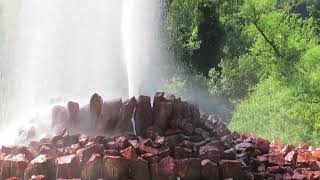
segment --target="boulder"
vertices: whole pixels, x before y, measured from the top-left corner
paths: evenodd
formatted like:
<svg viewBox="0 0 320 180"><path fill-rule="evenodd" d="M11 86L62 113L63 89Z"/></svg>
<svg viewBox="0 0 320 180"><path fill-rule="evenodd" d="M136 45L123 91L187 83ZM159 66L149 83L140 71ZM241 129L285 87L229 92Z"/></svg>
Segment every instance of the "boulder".
<svg viewBox="0 0 320 180"><path fill-rule="evenodd" d="M154 124L158 127L163 131L164 131L168 128L170 116L171 118L173 111L173 106L172 102L168 101L164 98L164 93L158 91L154 97L153 110L153 118Z"/></svg>
<svg viewBox="0 0 320 180"><path fill-rule="evenodd" d="M120 156L120 152L118 150L114 149L106 149L108 150L104 150L104 155L111 156Z"/></svg>
<svg viewBox="0 0 320 180"><path fill-rule="evenodd" d="M200 123L200 112L198 106L194 103L188 103L188 106L191 117L191 120L192 124L193 124L198 127Z"/></svg>
<svg viewBox="0 0 320 180"><path fill-rule="evenodd" d="M101 96L100 96L96 93L92 95L90 101L90 111L94 118L98 118L99 114L100 115L102 107L103 100Z"/></svg>
<svg viewBox="0 0 320 180"><path fill-rule="evenodd" d="M155 116L157 116L156 112L158 112L160 107L160 103L164 101L165 101L164 94L164 92L156 92L155 97L154 95L153 106L153 120L155 120Z"/></svg>
<svg viewBox="0 0 320 180"><path fill-rule="evenodd" d="M171 147L165 147L167 146L159 148L157 156L161 159L165 158L171 155L172 153L171 149L169 148Z"/></svg>
<svg viewBox="0 0 320 180"><path fill-rule="evenodd" d="M76 155L75 154L71 154L73 155L70 155L59 157L56 159L57 173L57 178L64 179L68 179L79 178L80 176L80 161Z"/></svg>
<svg viewBox="0 0 320 180"><path fill-rule="evenodd" d="M2 178L7 179L5 178L14 177L21 178L21 180L24 176L24 172L27 167L29 162L24 154L13 155L11 154L4 157L2 155L1 160L2 161L3 161L1 170L2 174Z"/></svg>
<svg viewBox="0 0 320 180"><path fill-rule="evenodd" d="M52 115L51 119L52 117L52 122L51 126L54 128L59 128L57 129L64 128L66 125L66 123L68 119L68 112L66 108L62 106L54 106L52 110L52 114L51 117Z"/></svg>
<svg viewBox="0 0 320 180"><path fill-rule="evenodd" d="M125 101L125 103L124 101L120 110L119 120L116 127L120 132L133 132L133 127L132 123L133 113L137 103L136 99L133 96L132 98Z"/></svg>
<svg viewBox="0 0 320 180"><path fill-rule="evenodd" d="M148 127L145 131L144 129L143 137L147 139L149 138L150 139L154 139L162 134L162 131L159 127L155 126L152 126Z"/></svg>
<svg viewBox="0 0 320 180"><path fill-rule="evenodd" d="M127 159L133 161L137 160L138 158L138 156L135 149L132 147L128 147L128 148L122 151L121 152L122 156Z"/></svg>
<svg viewBox="0 0 320 180"><path fill-rule="evenodd" d="M48 155L54 157L56 157L58 152L57 153L56 149L47 145L42 145L44 146L41 146L39 150L39 154L43 154Z"/></svg>
<svg viewBox="0 0 320 180"><path fill-rule="evenodd" d="M310 170L315 171L320 171L320 161L314 161L310 162Z"/></svg>
<svg viewBox="0 0 320 180"><path fill-rule="evenodd" d="M150 174L148 163L148 162L140 157L139 157L135 159L130 159L129 162L130 173L132 178L132 180L150 180L151 175Z"/></svg>
<svg viewBox="0 0 320 180"><path fill-rule="evenodd" d="M283 156L279 153L271 153L271 155L270 153L268 157L268 161L271 165L272 164L276 165L281 166L285 164L285 160Z"/></svg>
<svg viewBox="0 0 320 180"><path fill-rule="evenodd" d="M204 180L218 180L219 178L219 168L217 164L207 159L201 161L201 179Z"/></svg>
<svg viewBox="0 0 320 180"><path fill-rule="evenodd" d="M114 180L128 180L129 178L129 172L128 161L125 159L119 156L105 156L103 159L102 169L103 179Z"/></svg>
<svg viewBox="0 0 320 180"><path fill-rule="evenodd" d="M285 157L285 163L287 164L296 165L298 154L296 151L292 151L288 153L287 154Z"/></svg>
<svg viewBox="0 0 320 180"><path fill-rule="evenodd" d="M180 178L182 180L199 180L201 177L201 160L197 158L185 158L187 159L183 159L175 160L176 176Z"/></svg>
<svg viewBox="0 0 320 180"><path fill-rule="evenodd" d="M152 109L151 105L150 98L149 96L139 96L137 100L137 103L136 108L134 113L134 117L136 133L138 135L142 135L142 133L145 129L153 124L152 115Z"/></svg>
<svg viewBox="0 0 320 180"><path fill-rule="evenodd" d="M240 161L236 160L221 160L220 163L220 172L222 173L221 175L223 179L233 178L235 180L243 180L242 165Z"/></svg>
<svg viewBox="0 0 320 180"><path fill-rule="evenodd" d="M202 160L208 159L216 163L218 163L221 157L222 153L216 146L208 145L204 145L206 146L201 146L199 150L199 158Z"/></svg>
<svg viewBox="0 0 320 180"><path fill-rule="evenodd" d="M177 146L175 149L174 154L175 159L179 159L190 158L192 157L192 150L190 149Z"/></svg>
<svg viewBox="0 0 320 180"><path fill-rule="evenodd" d="M130 145L129 141L136 140L137 140L137 137L133 134L130 133L128 134L117 137L115 143L120 150L122 150L130 146Z"/></svg>
<svg viewBox="0 0 320 180"><path fill-rule="evenodd" d="M29 163L24 173L24 179L29 179L33 177L34 176L41 175L45 176L47 180L54 180L56 177L56 171L55 160L54 158L50 156L45 154L42 154L38 156Z"/></svg>
<svg viewBox="0 0 320 180"><path fill-rule="evenodd" d="M211 137L209 136L210 134L206 131L201 128L197 128L194 130L195 134L201 135L200 136L205 140L206 140Z"/></svg>
<svg viewBox="0 0 320 180"><path fill-rule="evenodd" d="M16 155L20 154L24 154L25 158L30 162L35 157L33 153L30 148L23 146L19 146L15 147L13 150L12 148L11 154Z"/></svg>
<svg viewBox="0 0 320 180"><path fill-rule="evenodd" d="M235 150L240 153L242 152L253 153L257 147L253 144L248 142L243 142L241 143L240 143L236 145L235 146Z"/></svg>
<svg viewBox="0 0 320 180"><path fill-rule="evenodd" d="M98 122L98 131L101 133L108 133L107 131L112 131L110 132L111 134L116 125L119 118L120 108L121 110L122 104L122 99L120 98L116 99L114 99L109 101L105 101L102 105L102 109L101 112Z"/></svg>
<svg viewBox="0 0 320 180"><path fill-rule="evenodd" d="M103 154L104 150L104 149L103 145L97 144L93 144L87 147L85 147L76 151L77 156L80 161L81 164L84 164L91 158L92 154Z"/></svg>
<svg viewBox="0 0 320 180"><path fill-rule="evenodd" d="M141 157L145 160L149 162L150 164L155 163L159 161L159 157L157 155L149 153L144 153L146 154L142 154Z"/></svg>
<svg viewBox="0 0 320 180"><path fill-rule="evenodd" d="M194 125L192 124L193 123L188 122L184 123L184 124L183 128L182 128L187 135L192 135L195 129Z"/></svg>
<svg viewBox="0 0 320 180"><path fill-rule="evenodd" d="M152 180L176 180L177 176L176 178L174 159L172 157L168 157L163 159L159 162L151 164L151 172Z"/></svg>
<svg viewBox="0 0 320 180"><path fill-rule="evenodd" d="M71 101L70 100L67 104L67 107L69 115L69 125L72 129L73 128L79 127L80 123L79 120L80 122L79 116L80 108L79 103Z"/></svg>
<svg viewBox="0 0 320 180"><path fill-rule="evenodd" d="M81 179L84 180L90 180L102 178L101 176L102 172L102 158L100 154L92 154L92 155L88 161L83 165L81 172Z"/></svg>

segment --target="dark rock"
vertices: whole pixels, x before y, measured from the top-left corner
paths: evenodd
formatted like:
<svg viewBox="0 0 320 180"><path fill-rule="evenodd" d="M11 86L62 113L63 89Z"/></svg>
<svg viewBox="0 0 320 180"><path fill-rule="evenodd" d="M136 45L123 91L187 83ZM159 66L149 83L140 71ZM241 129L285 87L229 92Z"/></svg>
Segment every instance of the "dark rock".
<svg viewBox="0 0 320 180"><path fill-rule="evenodd" d="M287 154L285 157L285 163L295 165L297 161L298 153L296 151L292 151L288 153Z"/></svg>
<svg viewBox="0 0 320 180"><path fill-rule="evenodd" d="M74 128L79 127L80 123L79 115L80 111L80 108L79 103L70 101L67 103L67 107L69 114L69 123L70 127Z"/></svg>
<svg viewBox="0 0 320 180"><path fill-rule="evenodd" d="M159 161L159 157L157 155L149 153L144 153L146 154L142 154L141 157L150 163L154 163Z"/></svg>
<svg viewBox="0 0 320 180"><path fill-rule="evenodd" d="M138 157L138 158L134 160L135 159L130 159L129 162L130 173L132 178L132 180L149 180L151 176L149 169L148 162L140 157Z"/></svg>
<svg viewBox="0 0 320 180"><path fill-rule="evenodd" d="M204 140L208 139L210 134L206 131L200 128L196 128L194 131L195 133L201 136Z"/></svg>
<svg viewBox="0 0 320 180"><path fill-rule="evenodd" d="M39 151L39 154L45 154L50 156L55 157L57 156L57 152L56 149L52 148L47 145L43 145L43 147L42 145Z"/></svg>
<svg viewBox="0 0 320 180"><path fill-rule="evenodd" d="M295 149L294 148L292 145L286 145L281 149L280 154L284 157L290 152Z"/></svg>
<svg viewBox="0 0 320 180"><path fill-rule="evenodd" d="M310 162L310 170L315 171L320 171L320 161L314 161Z"/></svg>
<svg viewBox="0 0 320 180"><path fill-rule="evenodd" d="M198 127L200 123L200 113L199 109L197 105L193 103L189 103L188 106L189 106L189 110L191 115L191 121L194 125Z"/></svg>
<svg viewBox="0 0 320 180"><path fill-rule="evenodd" d="M132 121L133 113L137 103L136 99L133 96L132 98L125 101L125 103L124 101L120 110L119 120L116 127L121 132L133 132L133 128Z"/></svg>
<svg viewBox="0 0 320 180"><path fill-rule="evenodd" d="M254 152L255 148L256 150L256 146L250 143L244 142L236 145L235 146L235 150L238 152L252 152L250 153Z"/></svg>
<svg viewBox="0 0 320 180"><path fill-rule="evenodd" d="M74 154L66 156L64 156L60 157L56 159L57 173L57 178L66 179L80 178L80 162L76 155Z"/></svg>
<svg viewBox="0 0 320 180"><path fill-rule="evenodd" d="M134 113L135 127L137 135L142 135L145 129L153 124L152 115L152 110L151 106L150 97L148 96L139 96L137 100L137 103L136 108Z"/></svg>
<svg viewBox="0 0 320 180"><path fill-rule="evenodd" d="M109 150L104 150L104 155L111 156L120 156L120 152L118 150L114 149L107 149Z"/></svg>
<svg viewBox="0 0 320 180"><path fill-rule="evenodd" d="M68 119L68 113L66 108L62 106L55 106L54 108L53 106L52 113L52 127L55 128L61 128L65 127L66 123Z"/></svg>
<svg viewBox="0 0 320 180"><path fill-rule="evenodd" d="M124 135L117 138L116 139L115 143L116 143L118 148L122 150L130 146L129 140L137 140L137 137L133 134L126 134L128 135Z"/></svg>
<svg viewBox="0 0 320 180"><path fill-rule="evenodd" d="M130 147L122 151L121 152L122 156L127 159L133 161L137 160L138 158L138 156L135 149L132 147Z"/></svg>
<svg viewBox="0 0 320 180"><path fill-rule="evenodd" d="M89 105L91 114L96 122L97 119L100 115L102 108L103 100L101 96L100 96L96 93L92 95L90 101L90 107Z"/></svg>
<svg viewBox="0 0 320 180"><path fill-rule="evenodd" d="M267 154L269 152L270 148L270 142L267 140L260 138L255 137L254 139L254 143L257 148L262 152L260 153Z"/></svg>
<svg viewBox="0 0 320 180"><path fill-rule="evenodd" d="M24 176L24 172L28 165L28 161L24 154L13 155L11 154L4 157L2 155L1 158L3 162L1 170L2 174L2 178L5 179L11 177L23 178Z"/></svg>
<svg viewBox="0 0 320 180"><path fill-rule="evenodd" d="M154 140L156 137L161 136L162 132L162 130L156 126L152 126L148 127L145 131L144 130L143 137L148 139L149 138Z"/></svg>
<svg viewBox="0 0 320 180"><path fill-rule="evenodd" d="M154 97L153 106L153 111L152 113L154 124L162 130L166 130L168 127L169 123L169 119L172 115L173 117L173 104L171 101L167 101L164 97L164 93L162 92L157 92Z"/></svg>
<svg viewBox="0 0 320 180"><path fill-rule="evenodd" d="M176 180L175 168L175 164L173 158L169 157L163 159L159 162L151 164L151 172L152 180Z"/></svg>
<svg viewBox="0 0 320 180"><path fill-rule="evenodd" d="M186 158L188 159L183 159L175 160L176 173L178 177L182 180L199 180L201 177L201 160L197 158Z"/></svg>
<svg viewBox="0 0 320 180"><path fill-rule="evenodd" d="M158 152L157 156L161 159L165 158L171 155L171 151L170 147L163 147L159 149Z"/></svg>
<svg viewBox="0 0 320 180"><path fill-rule="evenodd" d="M44 154L38 156L29 163L24 173L24 179L29 179L33 177L31 176L41 175L45 176L47 180L54 180L56 177L56 172L55 159L52 157L48 155Z"/></svg>
<svg viewBox="0 0 320 180"><path fill-rule="evenodd" d="M219 178L219 169L217 164L207 159L206 160L202 160L201 163L201 179L204 180L218 180Z"/></svg>
<svg viewBox="0 0 320 180"><path fill-rule="evenodd" d="M199 158L202 160L208 159L216 163L218 163L221 157L222 152L216 147L214 146L208 145L204 145L206 146L201 146L199 150Z"/></svg>
<svg viewBox="0 0 320 180"><path fill-rule="evenodd" d="M309 179L307 175L306 175L295 173L294 175L293 173L292 180L308 180Z"/></svg>
<svg viewBox="0 0 320 180"><path fill-rule="evenodd" d="M183 133L182 132L182 130L180 129L167 129L169 130L165 131L164 135L167 136L175 135Z"/></svg>
<svg viewBox="0 0 320 180"><path fill-rule="evenodd" d="M87 135L81 134L78 138L78 142L82 145L83 145L87 144L88 140L89 139Z"/></svg>
<svg viewBox="0 0 320 180"><path fill-rule="evenodd" d="M102 170L102 158L100 154L92 154L92 155L88 161L84 164L81 173L81 179L84 180L90 180L97 179L101 178Z"/></svg>
<svg viewBox="0 0 320 180"><path fill-rule="evenodd" d="M281 166L285 164L285 160L283 156L279 153L271 153L271 155L270 153L268 157L268 161L271 165L272 164L276 165Z"/></svg>
<svg viewBox="0 0 320 180"><path fill-rule="evenodd" d="M103 154L104 150L104 147L102 145L98 144L95 144L91 145L87 147L77 150L76 153L81 164L85 164L92 156L92 154Z"/></svg>
<svg viewBox="0 0 320 180"><path fill-rule="evenodd" d="M225 150L222 155L223 160L224 159L231 160L235 160L236 158L236 153L234 148L230 148L232 149Z"/></svg>
<svg viewBox="0 0 320 180"><path fill-rule="evenodd" d="M220 137L228 135L231 135L231 133L229 129L227 128L227 124L221 121L219 121L214 124L216 132L216 134Z"/></svg>
<svg viewBox="0 0 320 180"><path fill-rule="evenodd" d="M112 133L113 130L115 130L116 125L119 118L120 110L122 106L122 100L120 97L119 99L115 99L110 101L105 101L102 105L102 107L100 115L98 122L98 131L101 133ZM112 132L107 132L110 131Z"/></svg>
<svg viewBox="0 0 320 180"><path fill-rule="evenodd" d="M241 162L237 160L221 160L220 163L221 166L220 166L222 174L222 178L225 179L232 178L236 180L240 180L243 179L242 166Z"/></svg>
<svg viewBox="0 0 320 180"><path fill-rule="evenodd" d="M111 141L104 144L104 145L106 149L120 149L118 144L114 141ZM122 147L121 149L123 149Z"/></svg>
<svg viewBox="0 0 320 180"><path fill-rule="evenodd" d="M121 157L117 156L106 156L103 158L103 162L102 169L103 179L114 180L128 180L129 178L129 172L128 161L125 159Z"/></svg>
<svg viewBox="0 0 320 180"><path fill-rule="evenodd" d="M30 161L33 159L34 159L35 156L34 155L29 148L28 148L24 146L20 146L22 147L17 147L13 149L12 148L11 154L17 155L18 154L24 154L27 160Z"/></svg>
<svg viewBox="0 0 320 180"><path fill-rule="evenodd" d="M269 167L265 170L269 173L274 174L283 174L287 172L287 169L280 166L270 166L272 167Z"/></svg>
<svg viewBox="0 0 320 180"><path fill-rule="evenodd" d="M192 150L190 149L185 148L177 146L175 149L174 154L175 152L175 159L179 159L190 158L192 157Z"/></svg>
<svg viewBox="0 0 320 180"><path fill-rule="evenodd" d="M185 123L183 128L184 132L188 135L192 135L195 129L193 125L194 124L192 124L188 122L186 123Z"/></svg>
<svg viewBox="0 0 320 180"><path fill-rule="evenodd" d="M18 147L16 146L3 146L2 145L1 150L0 156L1 158L5 156L6 155L13 154L10 152L12 152ZM4 159L0 159L2 160Z"/></svg>

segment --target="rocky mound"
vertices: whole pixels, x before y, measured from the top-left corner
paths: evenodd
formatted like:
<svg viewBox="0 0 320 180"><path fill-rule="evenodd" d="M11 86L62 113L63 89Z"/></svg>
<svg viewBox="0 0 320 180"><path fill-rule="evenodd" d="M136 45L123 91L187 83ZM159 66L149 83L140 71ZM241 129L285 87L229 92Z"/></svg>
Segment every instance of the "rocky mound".
<svg viewBox="0 0 320 180"><path fill-rule="evenodd" d="M98 94L93 95L87 107L81 108L77 102L68 102L67 107L57 106L53 109L52 118L52 127L64 129L56 136L38 141L32 141L28 147L15 146L11 147L2 146L0 156L0 171L1 179L76 179L93 180L97 179L116 180L125 180L129 179L138 180L171 180L175 179L188 180L216 180L233 179L237 180L256 179L283 179L287 180L320 179L320 150L307 145L300 145L296 147L289 145L284 145L278 142L271 143L266 140L250 135L241 135L237 133L231 133L222 119L215 115L207 115L200 112L197 106L170 95L166 96L162 93L156 93L151 107L150 97L140 95L137 99L132 98L124 102L120 99L108 102L104 102ZM133 116L135 122L133 127L131 120ZM82 134L78 131L86 132L91 135Z"/></svg>

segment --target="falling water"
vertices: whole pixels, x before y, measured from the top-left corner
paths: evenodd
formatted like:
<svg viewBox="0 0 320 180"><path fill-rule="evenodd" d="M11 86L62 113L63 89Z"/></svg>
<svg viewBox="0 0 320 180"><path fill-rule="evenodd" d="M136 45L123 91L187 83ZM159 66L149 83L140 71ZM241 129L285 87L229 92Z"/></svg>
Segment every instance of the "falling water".
<svg viewBox="0 0 320 180"><path fill-rule="evenodd" d="M159 62L159 58L162 58L163 50L161 47L160 32L160 23L162 1L154 0L127 0L123 3L122 24L122 40L123 54L126 66L128 78L128 91L129 97L131 97L142 93L141 91L145 91L144 88L145 83L156 83L155 80L160 73L156 73L159 66L157 66L157 62ZM142 92L147 93L149 92Z"/></svg>
<svg viewBox="0 0 320 180"><path fill-rule="evenodd" d="M16 19L16 26L13 36L13 43L9 44L9 59L10 63L7 78L9 82L10 92L8 114L7 120L2 123L2 129L8 129L0 135L0 140L7 139L3 143L10 143L14 141L15 134L19 129L28 126L35 126L40 130L39 134L50 131L50 104L59 103L65 104L65 100L73 100L87 103L91 94L97 92L105 98L114 97L129 97L143 93L149 94L155 89L161 75L159 64L163 52L160 46L159 25L159 17L161 13L161 3L157 0L123 0L112 1L98 0L94 1L88 0L20 0L18 12ZM4 0L1 5L5 9L11 0ZM11 139L1 138L10 135Z"/></svg>
<svg viewBox="0 0 320 180"><path fill-rule="evenodd" d="M161 74L159 71L160 67L157 63L162 56L163 50L161 47L160 34L160 26L161 8L162 2L155 0L127 0L123 2L122 17L122 40L123 56L125 61L128 80L128 97L136 96L140 94L150 94L150 89L146 89L146 86L154 86L158 83L157 80ZM135 122L134 117L130 120L132 121L134 132L136 135Z"/></svg>

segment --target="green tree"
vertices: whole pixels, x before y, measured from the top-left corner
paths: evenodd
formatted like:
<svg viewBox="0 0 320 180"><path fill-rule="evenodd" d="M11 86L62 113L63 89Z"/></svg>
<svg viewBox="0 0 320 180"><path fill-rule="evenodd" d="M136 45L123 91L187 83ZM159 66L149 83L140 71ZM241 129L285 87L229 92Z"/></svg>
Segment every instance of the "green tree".
<svg viewBox="0 0 320 180"><path fill-rule="evenodd" d="M207 74L211 66L219 64L219 57L221 37L223 30L220 25L219 20L219 15L217 11L218 1L214 0L172 0L168 13L168 29L170 36L170 47L173 51L175 55L175 59L183 63L189 64L198 69L202 73Z"/></svg>

